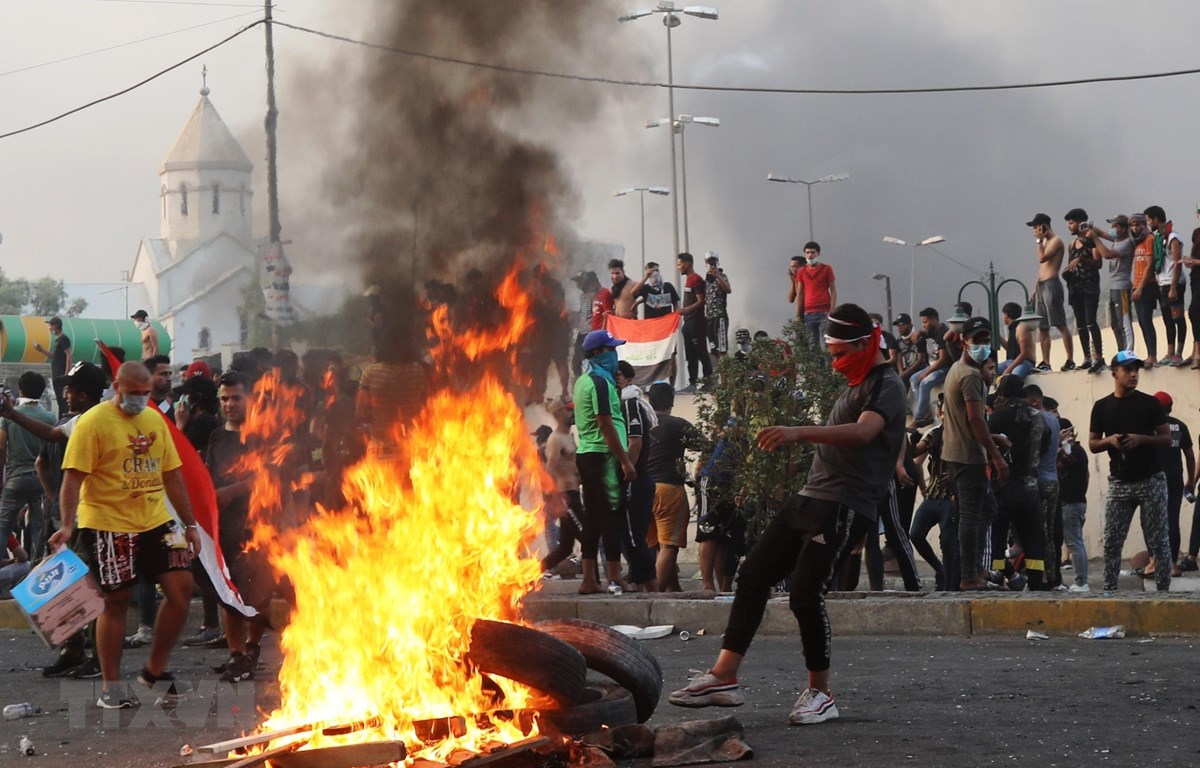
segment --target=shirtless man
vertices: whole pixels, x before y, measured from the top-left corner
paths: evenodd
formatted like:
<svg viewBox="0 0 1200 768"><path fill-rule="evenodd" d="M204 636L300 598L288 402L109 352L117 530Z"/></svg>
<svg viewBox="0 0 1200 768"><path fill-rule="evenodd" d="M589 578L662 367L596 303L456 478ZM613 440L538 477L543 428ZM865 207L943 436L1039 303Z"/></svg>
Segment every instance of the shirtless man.
<svg viewBox="0 0 1200 768"><path fill-rule="evenodd" d="M157 332L148 320L148 314L144 309L140 309L130 317L136 321L141 332L142 352L142 359L145 360L159 355L159 340Z"/></svg>
<svg viewBox="0 0 1200 768"><path fill-rule="evenodd" d="M560 400L550 406L550 412L556 422L556 427L548 439L545 448L546 468L554 482L553 493L547 494L545 502L546 516L559 521L560 529L557 546L542 561L542 569L544 573L551 571L563 560L570 556L581 533L583 512L580 490L580 479L576 461L576 442L570 430L574 422L574 412L570 405Z"/></svg>
<svg viewBox="0 0 1200 768"><path fill-rule="evenodd" d="M627 319L636 319L636 308L638 296L646 279L653 271L648 269L646 275L640 280L635 282L625 274L623 261L616 259L611 259L608 264L612 286L611 290L614 301L614 313L619 317Z"/></svg>
<svg viewBox="0 0 1200 768"><path fill-rule="evenodd" d="M1063 287L1059 277L1064 253L1064 243L1052 230L1050 217L1044 213L1039 213L1026 225L1033 229L1039 266L1037 278L1036 297L1037 310L1042 319L1039 326L1042 363L1037 364L1037 371L1050 372L1050 326L1059 329L1067 356L1067 362L1061 367L1063 371L1074 370L1076 366L1073 359L1073 341L1065 315Z"/></svg>

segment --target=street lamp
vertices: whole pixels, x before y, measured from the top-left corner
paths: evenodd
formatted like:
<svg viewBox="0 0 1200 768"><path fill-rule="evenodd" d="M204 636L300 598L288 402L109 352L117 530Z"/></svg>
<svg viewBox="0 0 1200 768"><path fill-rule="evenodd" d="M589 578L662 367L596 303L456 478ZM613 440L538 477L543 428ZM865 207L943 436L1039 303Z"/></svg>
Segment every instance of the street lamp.
<svg viewBox="0 0 1200 768"><path fill-rule="evenodd" d="M1021 281L1014 278L1004 279L997 283L997 275L993 263L989 262L988 272L979 280L972 280L965 283L959 289L956 301L956 313L962 316L962 294L969 285L977 285L987 290L989 321L992 327L993 339L998 338L999 316L999 292L1005 285L1012 283L1021 288L1025 298L1025 309L1018 321L1028 320L1034 317L1040 318L1034 312L1028 288Z"/></svg>
<svg viewBox="0 0 1200 768"><path fill-rule="evenodd" d="M913 245L913 248L910 271L910 318L915 314L915 276L916 248L932 246L932 245L945 242L945 238L941 236L931 236ZM901 246L907 246L907 242L897 238L889 236L883 236L883 242Z"/></svg>
<svg viewBox="0 0 1200 768"><path fill-rule="evenodd" d="M877 273L873 275L873 279L878 280L883 280L885 284L885 297L888 328L893 322L893 310L891 288L890 276L885 274Z"/></svg>
<svg viewBox="0 0 1200 768"><path fill-rule="evenodd" d="M619 21L623 23L632 21L658 13L663 14L662 21L666 29L668 69L668 115L675 115L673 79L673 68L672 29L681 25L683 20L681 14L703 19L716 20L719 16L716 8L704 6L686 6L678 9L672 0L659 0L654 8L633 10L619 16ZM678 205L672 200L673 226L673 245L676 254L680 253ZM675 148L674 133L669 134L670 143L672 176L672 186L677 183L678 171ZM679 275L676 267L675 279L678 285Z"/></svg>
<svg viewBox="0 0 1200 768"><path fill-rule="evenodd" d="M770 181L803 184L807 190L809 229L809 241L815 240L814 233L812 206L812 186L821 183L829 183L847 180L851 177L848 173L831 174L812 181L781 176L774 173L769 173L766 180Z"/></svg>
<svg viewBox="0 0 1200 768"><path fill-rule="evenodd" d="M667 196L671 193L668 187L654 186L648 187L627 188L614 191L612 196L617 197L624 196L635 192L639 194L641 213L641 262L643 273L645 269L645 255L646 251L645 228L645 211L644 202L646 193L663 196Z"/></svg>
<svg viewBox="0 0 1200 768"><path fill-rule="evenodd" d="M696 124L714 128L720 126L720 119L713 117L704 117L688 115L679 115L673 122L673 132L678 134L680 138L681 203L683 212L683 251L690 252L687 198L686 163L685 126L689 124ZM657 128L672 122L668 117L656 120L648 120L645 124L645 128Z"/></svg>

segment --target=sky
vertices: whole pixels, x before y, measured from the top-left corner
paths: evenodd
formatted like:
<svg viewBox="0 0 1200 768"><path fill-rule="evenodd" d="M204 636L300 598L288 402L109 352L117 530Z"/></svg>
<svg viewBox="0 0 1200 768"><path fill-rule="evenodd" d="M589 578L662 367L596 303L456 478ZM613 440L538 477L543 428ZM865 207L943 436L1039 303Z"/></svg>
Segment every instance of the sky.
<svg viewBox="0 0 1200 768"><path fill-rule="evenodd" d="M775 329L789 318L784 270L810 235L804 186L768 183L768 172L808 179L848 172L850 180L813 187L814 232L838 278L839 298L885 311L879 272L891 277L894 312L934 305L949 315L960 286L994 264L998 273L1030 283L1037 272L1031 234L1024 222L1045 210L1064 234L1063 213L1080 205L1096 220L1161 204L1180 230L1190 231L1200 190L1190 177L1200 158L1192 133L1199 108L1189 97L1198 76L999 92L907 95L822 96L676 91L676 113L719 117L719 129L693 127L687 132L688 238L692 252L718 251L732 283L731 325ZM720 20L687 19L673 34L676 83L811 88L891 88L999 84L1152 73L1197 67L1183 36L1163 32L1200 26L1200 4L1183 0L1130 4L1095 0L1017 0L965 3L959 0L715 1ZM137 90L33 131L0 140L0 266L9 277L55 276L69 282L117 280L131 267L140 238L158 236L158 167L197 102L204 64L213 102L255 163L256 233L265 233L263 34L258 28ZM0 0L0 134L29 125L131 85L218 41L258 16L253 1ZM358 71L381 53L285 29L276 29L283 234L298 271L294 282L362 284L328 180L355 155L344 128ZM613 198L618 187L673 185L666 133L643 128L644 120L668 116L666 91L578 83L576 98L593 110L584 120L542 119L536 99L524 112L504 115L505 128L557 148L574 189L564 209L579 236L625 245L628 264L641 261L637 197ZM611 26L596 25L593 50L579 57L577 73L665 81L665 31L656 16L620 25L613 14ZM279 0L275 15L281 20L371 42L373 0ZM667 262L672 250L670 201L655 197L646 199L648 258ZM938 252L913 250L881 242L884 235L914 242L937 234L947 240ZM409 66L451 66L396 58L397 77ZM981 306L984 292L968 287L963 297ZM1001 301L1022 299L1015 287Z"/></svg>

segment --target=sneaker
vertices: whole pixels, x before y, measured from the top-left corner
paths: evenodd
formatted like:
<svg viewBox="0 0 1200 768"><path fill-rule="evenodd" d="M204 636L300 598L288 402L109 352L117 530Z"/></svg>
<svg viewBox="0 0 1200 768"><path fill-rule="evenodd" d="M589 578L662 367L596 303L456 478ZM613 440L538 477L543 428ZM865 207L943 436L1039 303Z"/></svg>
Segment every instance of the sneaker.
<svg viewBox="0 0 1200 768"><path fill-rule="evenodd" d="M790 724L797 725L815 724L838 718L839 714L833 697L818 690L810 688L801 695L794 706L789 718Z"/></svg>
<svg viewBox="0 0 1200 768"><path fill-rule="evenodd" d="M72 671L70 676L75 679L95 679L100 677L102 673L96 656L88 656L83 663Z"/></svg>
<svg viewBox="0 0 1200 768"><path fill-rule="evenodd" d="M219 638L224 639L222 631L219 627L206 627L202 626L196 634L182 641L182 645L188 647L208 647L209 643Z"/></svg>
<svg viewBox="0 0 1200 768"><path fill-rule="evenodd" d="M1071 371L1075 370L1077 366L1073 361L1067 361L1059 370L1063 372ZM1049 370L1049 366L1047 366L1047 370Z"/></svg>
<svg viewBox="0 0 1200 768"><path fill-rule="evenodd" d="M69 676L84 663L85 657L81 655L77 655L65 653L61 653L54 663L42 669L42 676L48 678L60 678Z"/></svg>
<svg viewBox="0 0 1200 768"><path fill-rule="evenodd" d="M1069 591L1070 588L1064 584L1059 584L1053 588L1049 591L1064 592Z"/></svg>
<svg viewBox="0 0 1200 768"><path fill-rule="evenodd" d="M105 709L124 709L131 708L139 704L137 698L129 692L125 686L118 686L102 692L96 703L98 707Z"/></svg>
<svg viewBox="0 0 1200 768"><path fill-rule="evenodd" d="M228 648L228 639L223 634L211 639L200 646L206 649L224 649Z"/></svg>
<svg viewBox="0 0 1200 768"><path fill-rule="evenodd" d="M740 691L737 681L722 681L710 673L706 672L693 677L685 687L671 693L668 698L669 703L676 706L692 708L700 708L713 706L724 707L734 707L744 705L744 698Z"/></svg>
<svg viewBox="0 0 1200 768"><path fill-rule="evenodd" d="M1069 592L1074 593L1086 593L1090 592L1090 587L1086 584L1081 585L1073 585L1069 587Z"/></svg>
<svg viewBox="0 0 1200 768"><path fill-rule="evenodd" d="M1033 370L1040 372L1050 372L1052 369L1048 362L1042 362L1035 366Z"/></svg>
<svg viewBox="0 0 1200 768"><path fill-rule="evenodd" d="M550 581L557 580L561 580L562 577L557 573L553 571L547 571L542 574L542 580Z"/></svg>
<svg viewBox="0 0 1200 768"><path fill-rule="evenodd" d="M236 654L231 657L219 679L223 681L232 682L240 682L252 679L254 677L255 665L255 661L249 654Z"/></svg>
<svg viewBox="0 0 1200 768"><path fill-rule="evenodd" d="M697 390L696 386L694 384L690 384L677 390L676 389L676 394L695 394Z"/></svg>
<svg viewBox="0 0 1200 768"><path fill-rule="evenodd" d="M125 636L125 648L137 648L150 645L152 641L152 630L149 626L141 625L133 635Z"/></svg>
<svg viewBox="0 0 1200 768"><path fill-rule="evenodd" d="M1097 360L1092 363L1088 370L1092 374L1096 374L1104 371L1107 367L1103 360Z"/></svg>
<svg viewBox="0 0 1200 768"><path fill-rule="evenodd" d="M151 674L144 666L138 676L138 682L150 688L159 694L158 703L163 704L173 704L187 697L194 690L189 683L182 681L177 681L171 671L165 670L158 675Z"/></svg>
<svg viewBox="0 0 1200 768"><path fill-rule="evenodd" d="M623 594L624 590L622 586L618 583L613 582L608 584L607 590L609 594L615 596L619 596Z"/></svg>
<svg viewBox="0 0 1200 768"><path fill-rule="evenodd" d="M1177 355L1171 355L1166 362L1170 366L1174 367L1178 367L1184 365L1185 363L1182 357L1176 354Z"/></svg>
<svg viewBox="0 0 1200 768"><path fill-rule="evenodd" d="M912 426L918 430L931 425L935 422L932 416L922 417L923 418L914 419Z"/></svg>
<svg viewBox="0 0 1200 768"><path fill-rule="evenodd" d="M1182 572L1194 572L1200 570L1200 565L1198 565L1197 560L1190 557L1185 557L1180 560L1179 565Z"/></svg>

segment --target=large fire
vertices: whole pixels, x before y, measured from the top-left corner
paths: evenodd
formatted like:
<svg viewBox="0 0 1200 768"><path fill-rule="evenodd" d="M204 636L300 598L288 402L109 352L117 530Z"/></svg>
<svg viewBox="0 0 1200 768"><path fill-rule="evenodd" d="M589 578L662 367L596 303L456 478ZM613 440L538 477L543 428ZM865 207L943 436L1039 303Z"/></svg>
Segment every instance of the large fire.
<svg viewBox="0 0 1200 768"><path fill-rule="evenodd" d="M541 468L520 408L495 376L486 373L467 389L436 391L401 435L409 465L369 457L348 471L344 481L345 509L320 508L293 530L267 522L287 494L279 441L259 454L252 507L258 512L256 544L265 548L277 573L286 574L295 589L295 607L281 636L280 705L260 726L263 732L312 723L337 724L379 717L379 727L337 736L315 736L305 748L389 739L405 741L412 756L442 761L458 748L473 751L530 737L504 718L470 718L498 708L494 683L504 688L503 709L529 707L533 693L512 681L490 681L464 662L476 619L516 620L519 600L537 585L541 570L531 545L540 528L540 514L522 506L521 495L540 501ZM490 351L511 348L527 324L528 299L521 291L513 271L496 294L512 320L508 329L455 335L443 316L433 318L437 335L474 359ZM249 434L269 435L294 405L278 392L253 406L246 429ZM423 744L413 728L416 721L467 714L465 735Z"/></svg>

